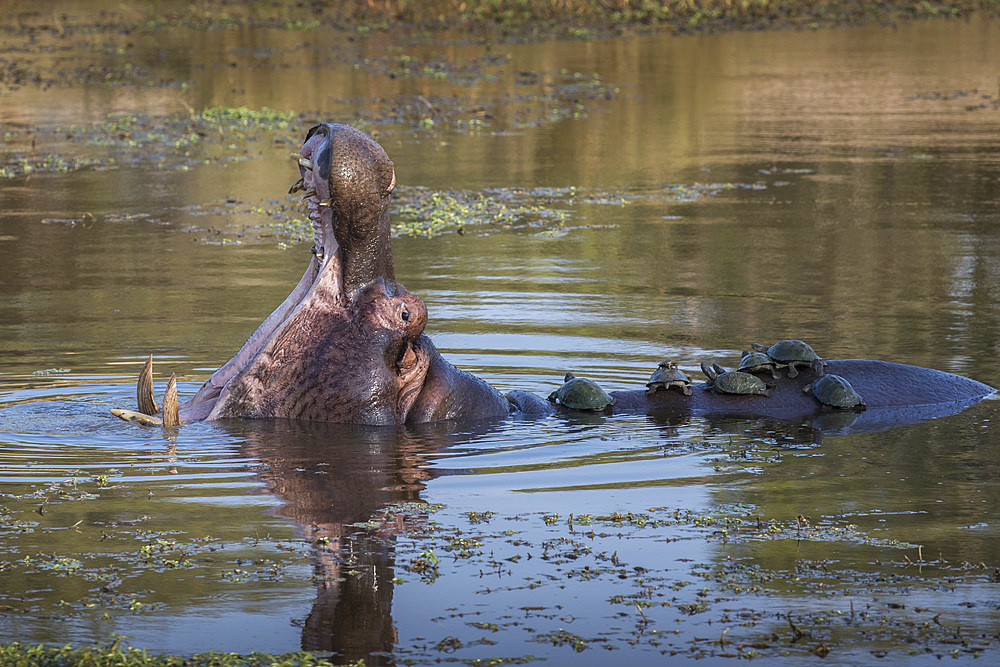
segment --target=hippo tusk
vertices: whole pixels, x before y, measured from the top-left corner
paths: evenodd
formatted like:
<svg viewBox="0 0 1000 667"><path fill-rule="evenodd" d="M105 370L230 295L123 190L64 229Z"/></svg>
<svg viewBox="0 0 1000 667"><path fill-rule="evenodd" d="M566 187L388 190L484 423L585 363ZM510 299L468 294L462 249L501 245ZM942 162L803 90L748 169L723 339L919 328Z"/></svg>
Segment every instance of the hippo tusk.
<svg viewBox="0 0 1000 667"><path fill-rule="evenodd" d="M114 415L126 421L132 421L145 426L154 426L163 424L162 420L156 417L150 416L140 412L124 409L113 408L109 411Z"/></svg>
<svg viewBox="0 0 1000 667"><path fill-rule="evenodd" d="M289 189L288 194L293 194L297 192L305 189L304 178L300 177Z"/></svg>
<svg viewBox="0 0 1000 667"><path fill-rule="evenodd" d="M299 164L306 168L311 170L314 168L314 164L312 160L303 156L299 153L292 152L290 155L291 158L296 160Z"/></svg>
<svg viewBox="0 0 1000 667"><path fill-rule="evenodd" d="M300 203L304 202L318 193L315 187L311 187L304 191L300 199Z"/></svg>
<svg viewBox="0 0 1000 667"><path fill-rule="evenodd" d="M159 411L159 407L156 403L153 394L152 367L152 355L150 354L138 378L137 387L137 403L139 412L148 415L156 415Z"/></svg>
<svg viewBox="0 0 1000 667"><path fill-rule="evenodd" d="M152 405L154 411L158 410L152 394L152 375L151 371L152 359L150 354L139 377L138 387L137 391L140 405L140 411L124 409L110 409L113 415L127 421L132 421L145 426L176 426L180 425L176 381L176 375L172 374L166 388L163 400L163 418L161 419L145 411Z"/></svg>
<svg viewBox="0 0 1000 667"><path fill-rule="evenodd" d="M165 392L163 402L163 417L162 422L164 426L177 426L180 424L176 382L176 375L172 374L168 382Z"/></svg>

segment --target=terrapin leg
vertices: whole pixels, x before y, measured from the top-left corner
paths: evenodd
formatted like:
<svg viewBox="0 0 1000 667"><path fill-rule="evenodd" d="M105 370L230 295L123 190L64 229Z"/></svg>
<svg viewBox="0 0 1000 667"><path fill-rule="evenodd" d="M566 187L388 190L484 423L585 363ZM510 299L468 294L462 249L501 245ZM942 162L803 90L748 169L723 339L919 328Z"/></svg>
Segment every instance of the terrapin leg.
<svg viewBox="0 0 1000 667"><path fill-rule="evenodd" d="M138 378L137 387L137 397L138 411L147 415L156 415L159 411L159 407L156 403L153 394L152 365L152 355L150 354Z"/></svg>
<svg viewBox="0 0 1000 667"><path fill-rule="evenodd" d="M788 377L793 378L797 377L798 373L796 366L796 362L789 362L787 367L788 369Z"/></svg>

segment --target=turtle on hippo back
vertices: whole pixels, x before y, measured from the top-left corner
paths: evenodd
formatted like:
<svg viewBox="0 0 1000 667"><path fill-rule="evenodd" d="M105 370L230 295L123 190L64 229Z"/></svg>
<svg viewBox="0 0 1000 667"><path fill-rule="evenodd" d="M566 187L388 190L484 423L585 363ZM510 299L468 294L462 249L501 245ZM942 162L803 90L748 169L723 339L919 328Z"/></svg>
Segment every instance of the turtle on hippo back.
<svg viewBox="0 0 1000 667"><path fill-rule="evenodd" d="M677 363L669 359L666 359L659 364L657 369L651 376L649 381L646 385L646 395L650 396L660 389L667 390L671 387L676 387L684 396L692 396L692 391L690 388L691 382L690 378L679 368Z"/></svg>
<svg viewBox="0 0 1000 667"><path fill-rule="evenodd" d="M777 379L777 364L766 353L758 351L749 351L743 350L740 363L737 369L739 371L753 374L764 373L769 373L772 379Z"/></svg>
<svg viewBox="0 0 1000 667"><path fill-rule="evenodd" d="M707 363L701 362L701 369L708 379L709 388L717 393L739 395L758 395L768 397L772 394L764 381L752 374L739 371L729 371L715 363L710 367Z"/></svg>
<svg viewBox="0 0 1000 667"><path fill-rule="evenodd" d="M765 346L758 343L752 343L751 347L756 351L764 353L775 363L788 366L788 378L796 378L800 367L810 367L819 376L824 374L824 362L808 344L803 341L795 339L784 339L769 346Z"/></svg>
<svg viewBox="0 0 1000 667"><path fill-rule="evenodd" d="M563 384L549 395L548 400L556 404L572 410L609 413L616 400L606 392L594 381L586 378L577 378L571 373L566 373Z"/></svg>
<svg viewBox="0 0 1000 667"><path fill-rule="evenodd" d="M825 406L837 409L861 411L867 409L863 398L855 390L848 380L836 374L824 374L802 389L802 393L810 393Z"/></svg>

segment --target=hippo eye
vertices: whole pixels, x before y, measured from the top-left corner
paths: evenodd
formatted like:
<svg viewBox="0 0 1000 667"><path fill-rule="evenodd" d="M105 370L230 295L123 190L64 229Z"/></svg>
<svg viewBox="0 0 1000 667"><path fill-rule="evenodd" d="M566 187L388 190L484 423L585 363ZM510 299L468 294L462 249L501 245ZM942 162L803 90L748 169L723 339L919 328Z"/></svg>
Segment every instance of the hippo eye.
<svg viewBox="0 0 1000 667"><path fill-rule="evenodd" d="M408 321L409 319L409 314L408 310L404 309L401 313L402 320L404 321Z"/></svg>

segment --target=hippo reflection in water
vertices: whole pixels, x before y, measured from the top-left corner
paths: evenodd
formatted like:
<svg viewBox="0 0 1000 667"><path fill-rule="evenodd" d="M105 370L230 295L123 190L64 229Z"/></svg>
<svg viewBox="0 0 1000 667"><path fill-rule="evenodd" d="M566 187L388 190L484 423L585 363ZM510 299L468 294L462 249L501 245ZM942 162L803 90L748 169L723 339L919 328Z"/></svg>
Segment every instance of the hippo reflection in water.
<svg viewBox="0 0 1000 667"><path fill-rule="evenodd" d="M175 383L170 383L164 403L164 422L232 417L283 418L377 425L406 425L443 420L494 419L518 412L534 416L562 409L524 391L504 393L447 362L423 332L428 314L422 301L395 281L390 243L389 201L396 182L393 163L373 139L352 127L324 123L309 130L297 158L300 177L290 192L303 192L316 238L305 274L283 303L254 332L238 353L210 377L195 395L177 409ZM964 377L926 368L872 360L828 360L826 370L848 379L869 406L862 418L873 429L956 412L994 392L991 387ZM792 379L780 373L769 397L717 394L704 385L694 385L690 396L669 390L647 394L644 388L613 393L615 413L716 413L758 415L794 419L817 412L818 403L801 390L815 378L807 371ZM151 365L148 361L139 381L140 412L116 410L118 416L138 418L158 411L152 399Z"/></svg>

